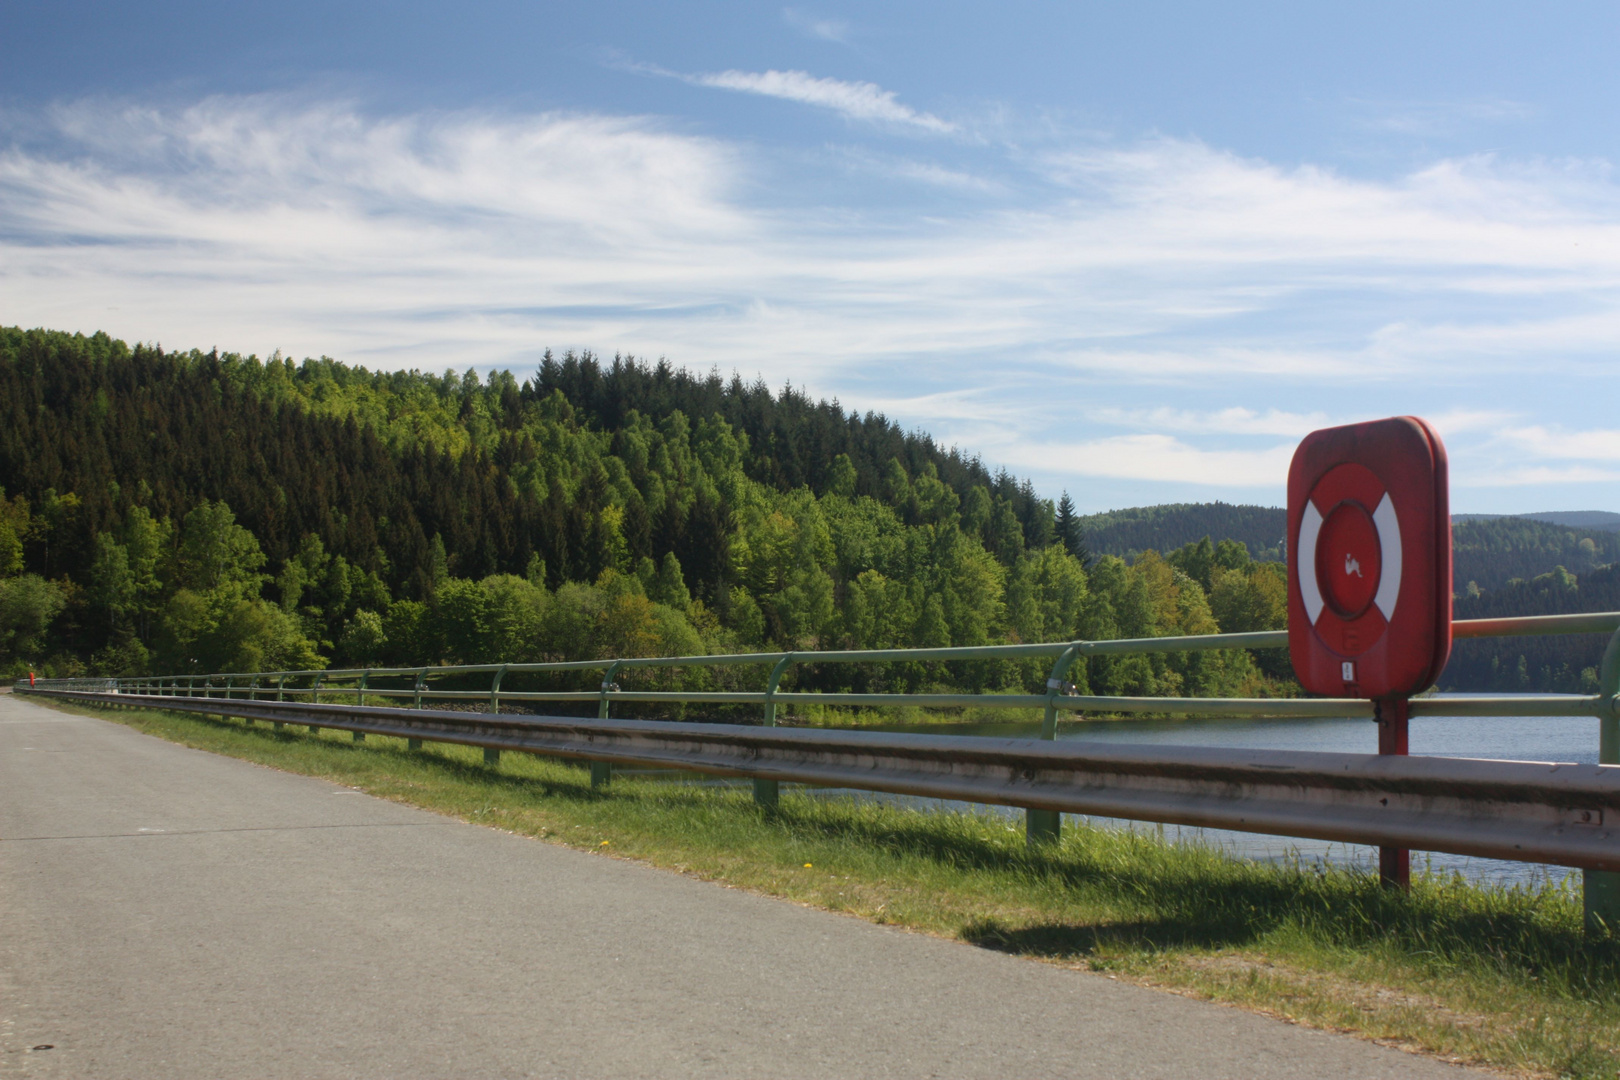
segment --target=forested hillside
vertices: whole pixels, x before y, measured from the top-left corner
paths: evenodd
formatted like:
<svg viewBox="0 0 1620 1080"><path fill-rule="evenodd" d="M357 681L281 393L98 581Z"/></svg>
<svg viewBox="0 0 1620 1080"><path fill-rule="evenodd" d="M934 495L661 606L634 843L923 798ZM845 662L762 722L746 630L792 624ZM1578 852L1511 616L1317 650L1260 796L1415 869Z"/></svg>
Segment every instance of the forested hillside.
<svg viewBox="0 0 1620 1080"><path fill-rule="evenodd" d="M1456 521L1453 525L1454 591L1460 596L1479 590L1498 590L1515 580L1533 578L1560 566L1579 575L1620 560L1620 533L1599 529L1566 527L1514 516L1485 520Z"/></svg>
<svg viewBox="0 0 1620 1080"><path fill-rule="evenodd" d="M1465 640L1456 642L1451 659L1439 683L1445 689L1594 693L1597 687L1597 671L1609 635L1582 635ZM1577 575L1560 566L1529 579L1517 579L1494 591L1469 590L1457 596L1453 615L1459 619L1604 611L1620 611L1620 562Z"/></svg>
<svg viewBox="0 0 1620 1080"><path fill-rule="evenodd" d="M0 340L0 666L17 671L124 673L619 656L787 648L920 646L1251 630L1285 625L1281 509L1220 504L1151 507L1083 518L1012 477L873 414L857 415L799 393L621 359L547 355L527 377L373 372L333 362L166 352L110 339L7 329ZM1457 617L1620 609L1620 534L1511 517L1456 523ZM1097 660L1077 680L1102 693L1289 693L1286 656L1278 653ZM1549 639L1461 643L1441 684L1465 688L1574 689L1591 681L1601 641ZM1045 671L1034 664L803 671L802 685L1040 687Z"/></svg>
<svg viewBox="0 0 1620 1080"><path fill-rule="evenodd" d="M178 672L348 664L502 661L772 648L883 647L1190 633L1280 625L1280 577L1235 545L1087 564L1069 504L1038 498L1032 487L872 415L858 416L794 392L617 359L548 355L530 377L371 372L332 362L166 352L109 338L0 330L0 474L7 492L0 518L0 656L13 671ZM1214 694L1279 690L1245 653L1098 660L1076 680L1104 692ZM1045 685L1041 664L805 671L805 685L1028 687Z"/></svg>

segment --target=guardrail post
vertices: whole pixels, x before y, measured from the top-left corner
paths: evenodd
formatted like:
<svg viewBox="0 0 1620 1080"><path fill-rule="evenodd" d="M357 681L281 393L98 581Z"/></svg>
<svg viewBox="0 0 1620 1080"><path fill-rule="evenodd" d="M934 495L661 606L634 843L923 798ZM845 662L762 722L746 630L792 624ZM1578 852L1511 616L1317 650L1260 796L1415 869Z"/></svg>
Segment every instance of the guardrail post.
<svg viewBox="0 0 1620 1080"><path fill-rule="evenodd" d="M1600 732L1599 763L1603 765L1620 765L1620 633L1620 632L1618 629L1608 643L1601 663L1598 701ZM1601 935L1606 931L1620 935L1620 872L1585 870L1583 874L1583 901L1585 924L1588 934Z"/></svg>
<svg viewBox="0 0 1620 1080"><path fill-rule="evenodd" d="M1410 706L1408 698L1398 697L1375 701L1375 717L1378 728L1378 754L1406 756L1409 751L1409 726ZM1406 848L1380 847L1379 861L1380 883L1385 887L1408 891L1410 886L1411 852Z"/></svg>
<svg viewBox="0 0 1620 1080"><path fill-rule="evenodd" d="M276 692L276 702L284 702L284 684L286 676L285 673L278 673ZM279 731L284 729L285 725L283 721L275 721L273 724L273 729Z"/></svg>
<svg viewBox="0 0 1620 1080"><path fill-rule="evenodd" d="M600 694L598 719L609 719L609 694L618 687L611 679L623 661L615 660L606 669L603 674ZM612 777L612 763L592 761L591 766L591 784L593 788L603 786L609 783Z"/></svg>
<svg viewBox="0 0 1620 1080"><path fill-rule="evenodd" d="M765 701L763 709L763 727L775 727L776 705L773 699L780 681L788 667L794 662L795 654L790 652L783 655L774 666L769 675L765 691ZM779 802L779 780L754 778L753 783L754 800L757 805L771 809L776 808Z"/></svg>
<svg viewBox="0 0 1620 1080"><path fill-rule="evenodd" d="M1074 642L1055 661L1047 682L1047 697L1040 738L1047 741L1055 741L1057 716L1056 700L1060 693L1066 692L1073 686L1064 679L1074 658L1082 650L1082 643ZM1033 846L1056 841L1061 837L1061 812L1026 807L1026 844Z"/></svg>

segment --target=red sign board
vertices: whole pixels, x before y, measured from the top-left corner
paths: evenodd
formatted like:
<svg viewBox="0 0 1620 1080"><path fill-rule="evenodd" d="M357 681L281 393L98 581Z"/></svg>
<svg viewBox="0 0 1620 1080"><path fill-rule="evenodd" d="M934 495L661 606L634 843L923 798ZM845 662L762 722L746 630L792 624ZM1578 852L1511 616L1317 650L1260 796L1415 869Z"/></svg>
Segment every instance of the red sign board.
<svg viewBox="0 0 1620 1080"><path fill-rule="evenodd" d="M1405 697L1430 687L1446 663L1451 646L1452 568L1446 451L1438 435L1423 419L1399 417L1314 432L1302 441L1290 466L1288 498L1289 642L1294 671L1304 689L1323 695L1368 698Z"/></svg>

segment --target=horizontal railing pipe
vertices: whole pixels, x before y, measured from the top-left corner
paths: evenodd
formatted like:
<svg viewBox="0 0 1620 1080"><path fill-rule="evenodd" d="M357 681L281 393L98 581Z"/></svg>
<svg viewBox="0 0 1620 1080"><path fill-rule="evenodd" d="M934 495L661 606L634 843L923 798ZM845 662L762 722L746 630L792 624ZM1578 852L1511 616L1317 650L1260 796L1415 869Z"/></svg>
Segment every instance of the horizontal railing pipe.
<svg viewBox="0 0 1620 1080"><path fill-rule="evenodd" d="M730 725L525 716L213 698L206 700L36 689L39 695L93 704L162 707L481 747L487 750L520 750L596 762L885 791L934 798L1543 863L1620 872L1620 767L1606 765L1150 746L749 727Z"/></svg>

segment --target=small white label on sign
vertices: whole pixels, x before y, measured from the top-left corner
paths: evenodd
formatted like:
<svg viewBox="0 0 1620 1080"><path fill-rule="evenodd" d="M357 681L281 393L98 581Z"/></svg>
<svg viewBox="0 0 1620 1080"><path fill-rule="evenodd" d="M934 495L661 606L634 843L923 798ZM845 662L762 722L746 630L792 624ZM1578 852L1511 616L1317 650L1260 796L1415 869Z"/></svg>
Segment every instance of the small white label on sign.
<svg viewBox="0 0 1620 1080"><path fill-rule="evenodd" d="M1351 661L1346 661L1342 663L1342 673L1343 681L1348 682L1356 682L1355 663Z"/></svg>

